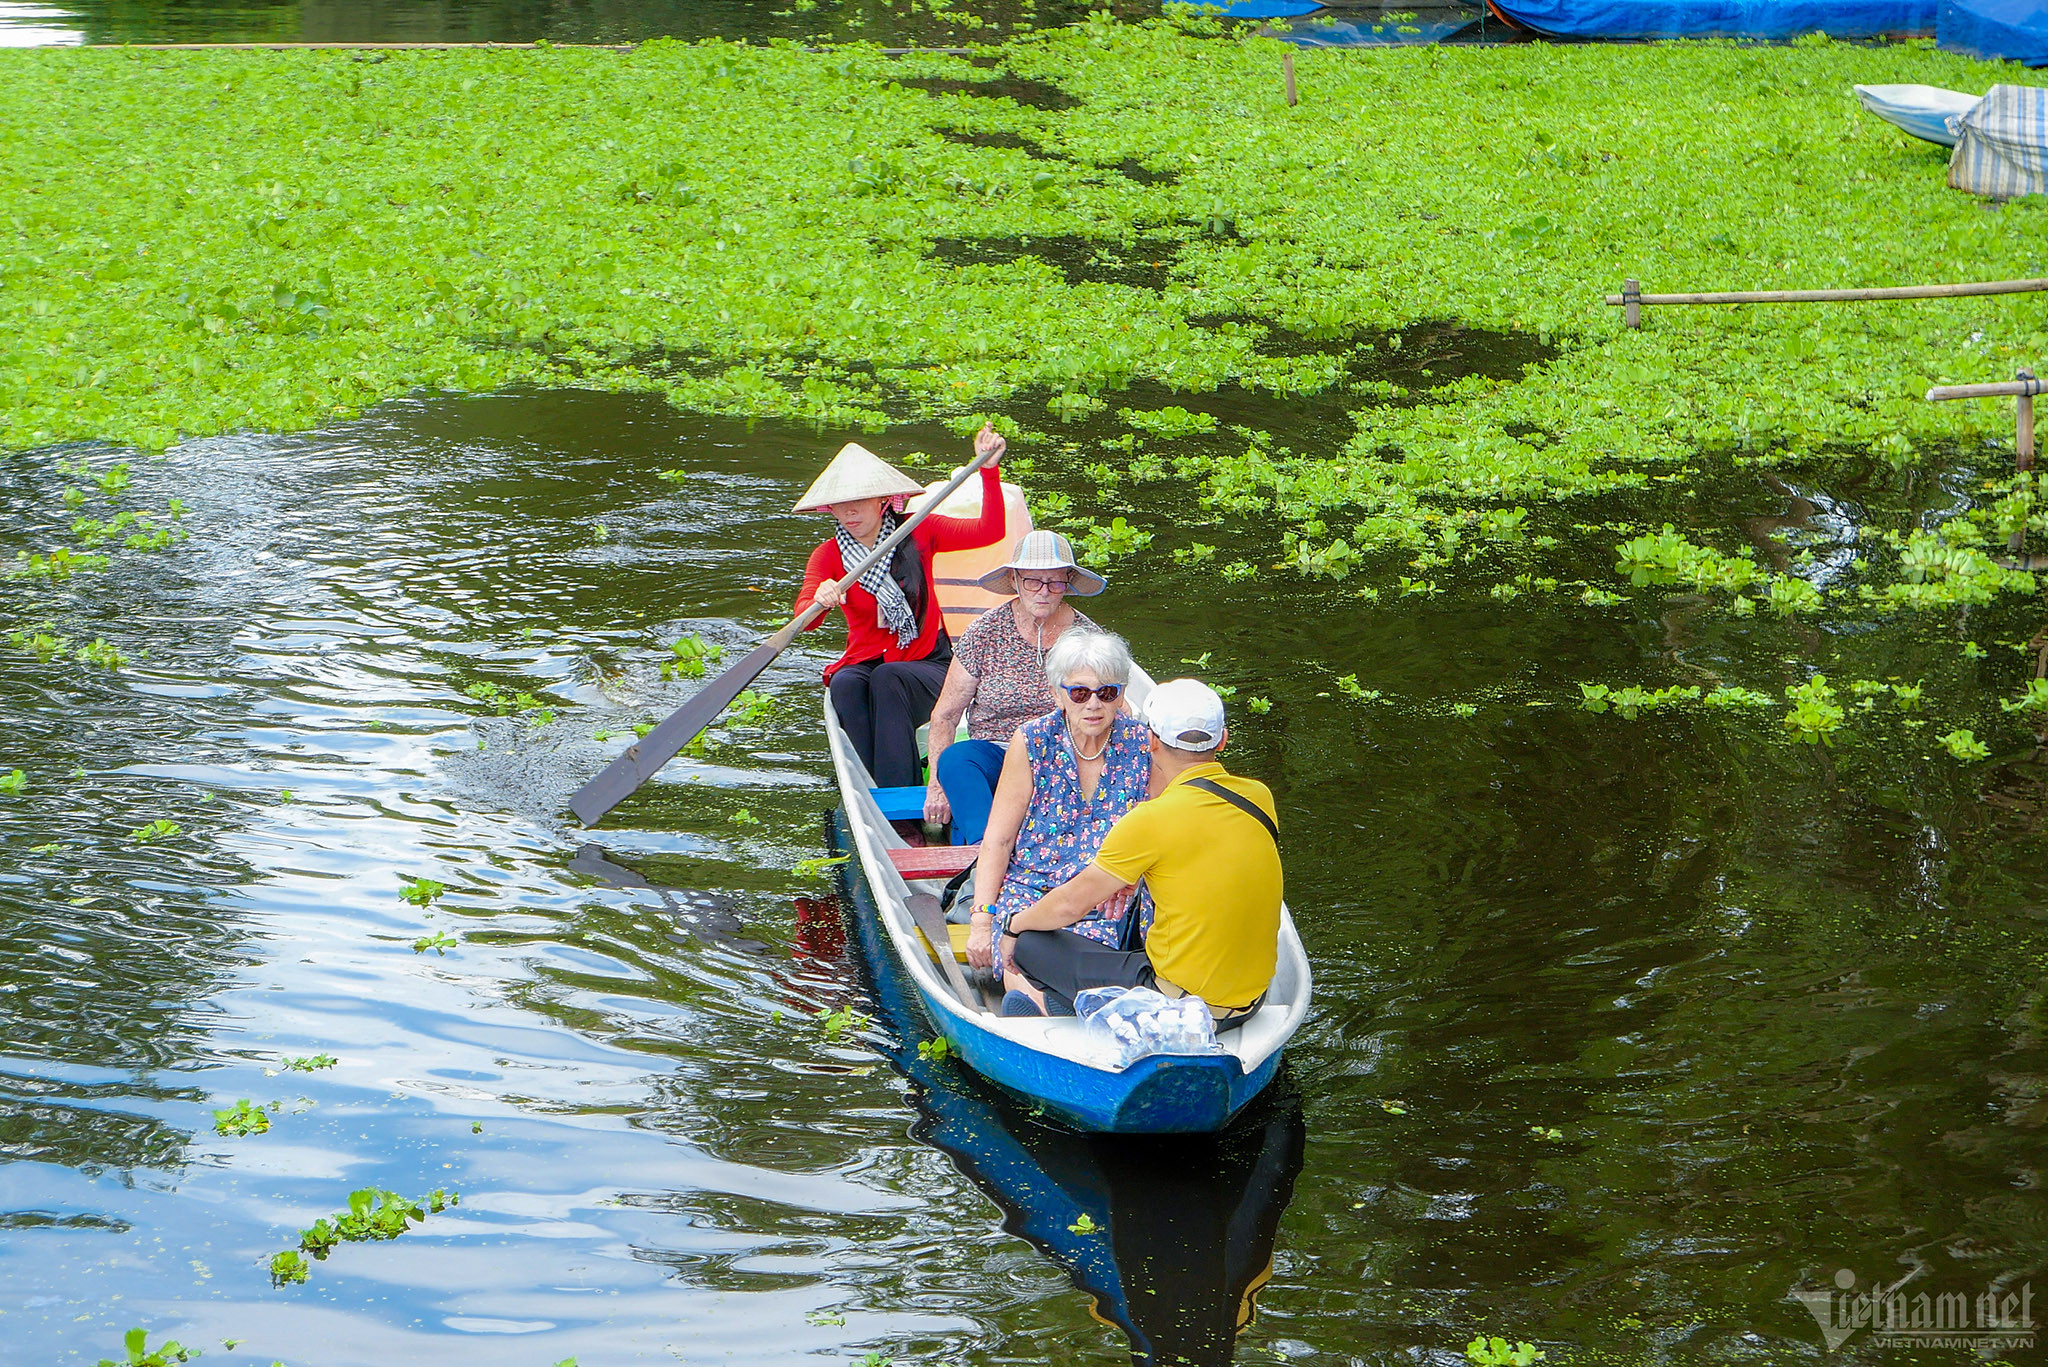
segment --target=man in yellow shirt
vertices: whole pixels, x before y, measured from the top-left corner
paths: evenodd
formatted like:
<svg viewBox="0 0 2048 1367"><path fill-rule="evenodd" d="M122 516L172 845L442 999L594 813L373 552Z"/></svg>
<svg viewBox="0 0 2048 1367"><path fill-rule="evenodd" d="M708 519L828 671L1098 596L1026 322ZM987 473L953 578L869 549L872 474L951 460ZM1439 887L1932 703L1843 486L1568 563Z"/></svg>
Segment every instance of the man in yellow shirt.
<svg viewBox="0 0 2048 1367"><path fill-rule="evenodd" d="M1222 700L1211 688L1193 679L1158 684L1145 702L1145 720L1150 728L1151 798L1119 818L1089 866L1010 919L1006 959L1030 985L1005 997L1004 1014L1037 1014L1069 1011L1075 993L1098 986L1147 986L1173 997L1196 995L1209 1006L1220 1028L1243 1022L1261 1001L1275 971L1283 886L1273 797L1264 783L1227 773L1216 758L1228 739ZM1143 878L1155 913L1143 949L1117 950L1064 930L1105 899Z"/></svg>

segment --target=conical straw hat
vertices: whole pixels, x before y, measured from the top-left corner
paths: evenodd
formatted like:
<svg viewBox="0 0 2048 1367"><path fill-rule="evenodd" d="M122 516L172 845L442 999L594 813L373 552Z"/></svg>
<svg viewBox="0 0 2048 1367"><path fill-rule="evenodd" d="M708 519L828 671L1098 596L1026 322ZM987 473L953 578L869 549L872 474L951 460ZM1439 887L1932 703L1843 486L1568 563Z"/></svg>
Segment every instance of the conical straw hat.
<svg viewBox="0 0 2048 1367"><path fill-rule="evenodd" d="M795 505L793 511L799 512L823 509L832 504L874 497L916 496L925 493L924 486L856 443L847 443Z"/></svg>

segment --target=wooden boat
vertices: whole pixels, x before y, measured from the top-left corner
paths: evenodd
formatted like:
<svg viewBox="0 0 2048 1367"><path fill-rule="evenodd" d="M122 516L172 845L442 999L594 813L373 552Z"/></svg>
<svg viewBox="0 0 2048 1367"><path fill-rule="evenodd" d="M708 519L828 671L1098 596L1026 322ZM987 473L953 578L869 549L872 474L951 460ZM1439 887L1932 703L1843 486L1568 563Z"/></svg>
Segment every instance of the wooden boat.
<svg viewBox="0 0 2048 1367"><path fill-rule="evenodd" d="M898 967L863 879L846 877L846 900L878 1013L889 1029L878 1045L907 1080L919 1117L912 1134L940 1150L1001 1209L1004 1228L1035 1245L1093 1299L1092 1314L1128 1334L1133 1363L1228 1362L1232 1344L1255 1317L1257 1296L1272 1274L1278 1231L1303 1163L1305 1128L1299 1096L1283 1081L1265 1091L1223 1134L1145 1139L1084 1135L1035 1122L1022 1107L973 1082L948 1060L930 1058L917 1048L928 1027L909 977ZM850 847L843 814L833 830L841 849Z"/></svg>
<svg viewBox="0 0 2048 1367"><path fill-rule="evenodd" d="M871 892L882 940L907 974L934 1027L962 1060L983 1076L1081 1130L1123 1133L1204 1133L1220 1130L1273 1079L1286 1044L1305 1015L1311 991L1310 969L1288 910L1282 906L1276 975L1260 1010L1243 1026L1218 1036L1225 1052L1213 1056L1153 1055L1117 1072L1092 1061L1086 1026L1074 1018L1006 1018L997 1014L1000 993L971 985L957 959L937 899L949 875L972 859L968 850L913 850L895 831L883 806L891 790L878 790L840 726L828 695L823 700L824 723L839 783L852 851ZM1153 682L1139 669L1128 687L1133 707L1140 707Z"/></svg>
<svg viewBox="0 0 2048 1367"><path fill-rule="evenodd" d="M1981 102L1980 96L1920 84L1858 84L1852 89L1865 110L1922 140L1948 147L1956 146L1958 134L1950 129L1948 120L1969 111Z"/></svg>

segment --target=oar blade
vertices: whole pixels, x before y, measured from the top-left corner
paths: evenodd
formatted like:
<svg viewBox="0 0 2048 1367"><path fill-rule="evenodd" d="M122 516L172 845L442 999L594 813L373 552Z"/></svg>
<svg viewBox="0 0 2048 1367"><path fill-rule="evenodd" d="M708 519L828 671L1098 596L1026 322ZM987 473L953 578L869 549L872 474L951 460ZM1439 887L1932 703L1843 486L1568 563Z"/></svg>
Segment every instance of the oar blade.
<svg viewBox="0 0 2048 1367"><path fill-rule="evenodd" d="M750 685L788 644L781 632L775 637L755 648L614 760L570 799L570 809L584 825L591 826L653 776L666 762L720 716L736 697Z"/></svg>

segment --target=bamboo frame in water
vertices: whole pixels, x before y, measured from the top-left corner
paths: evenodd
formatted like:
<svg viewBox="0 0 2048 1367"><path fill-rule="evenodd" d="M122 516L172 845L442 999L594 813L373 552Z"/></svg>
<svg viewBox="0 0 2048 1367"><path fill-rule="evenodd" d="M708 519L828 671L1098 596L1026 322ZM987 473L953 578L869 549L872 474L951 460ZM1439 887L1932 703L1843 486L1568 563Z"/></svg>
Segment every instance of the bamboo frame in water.
<svg viewBox="0 0 2048 1367"><path fill-rule="evenodd" d="M1706 292L1643 294L1636 279L1627 280L1623 293L1603 296L1606 306L1625 308L1625 325L1639 328L1641 306L1787 303L1848 302L1966 297L2048 291L2048 278L1889 287L1795 290Z"/></svg>
<svg viewBox="0 0 2048 1367"><path fill-rule="evenodd" d="M1924 397L1930 402L2010 396L2016 399L2016 431L2015 435L2016 469L2023 472L2031 468L2035 455L2035 431L2033 396L2043 392L2044 382L2027 369L2020 369L2013 381L1931 387ZM2008 550L2017 555L2023 548L2025 531L2024 527L2010 535Z"/></svg>

